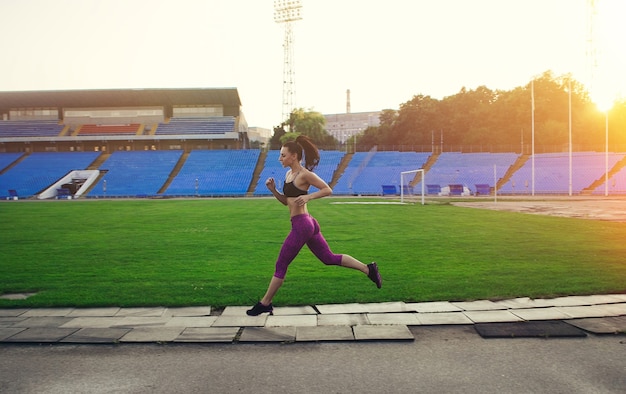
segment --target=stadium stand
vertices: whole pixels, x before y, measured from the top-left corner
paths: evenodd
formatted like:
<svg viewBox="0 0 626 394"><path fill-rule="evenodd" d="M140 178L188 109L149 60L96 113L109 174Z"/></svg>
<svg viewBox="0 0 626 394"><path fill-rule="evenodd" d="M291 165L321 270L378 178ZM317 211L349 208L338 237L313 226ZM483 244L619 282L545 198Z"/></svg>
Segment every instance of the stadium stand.
<svg viewBox="0 0 626 394"><path fill-rule="evenodd" d="M65 175L70 171L85 169L98 157L99 152L36 152L29 155L5 173L0 176L0 192L5 198L8 194L8 190L15 190L21 199L34 196Z"/></svg>
<svg viewBox="0 0 626 394"><path fill-rule="evenodd" d="M59 125L58 121L40 120L34 120L26 121L22 120L18 121L0 121L0 137L55 137L60 134L64 127L63 125Z"/></svg>
<svg viewBox="0 0 626 394"><path fill-rule="evenodd" d="M364 168L367 163L367 161L373 154L369 152L357 152L352 155L350 162L347 167L337 182L333 190L335 194L353 194L352 184L355 178L359 175L360 169Z"/></svg>
<svg viewBox="0 0 626 394"><path fill-rule="evenodd" d="M269 177L274 177L281 190L286 172L278 160L279 150L264 152L249 149L252 145L237 88L197 89L136 89L0 92L0 196L29 198L37 194L39 198L49 198L41 191L51 188L72 170L106 170L85 197L190 196L243 196L251 192L255 196L271 195L263 183ZM332 186L336 195L392 195L400 192L400 172L423 168L427 171L424 182L429 194L469 194L486 195L498 187L498 194L529 194L531 190L531 166L535 163L534 186L535 194L567 194L569 186L569 162L567 153L545 153L535 155L534 160L514 153L470 153L448 152L439 154L393 151L380 153L376 148L368 152L346 153L334 150L320 151L321 161L315 172ZM606 175L605 152L574 152L573 157L572 192L583 195L603 195L605 174L609 179L607 187L609 194L626 194L626 153L609 153L608 158L609 171ZM422 187L419 183L409 190L413 192ZM493 185L495 164L497 185Z"/></svg>
<svg viewBox="0 0 626 394"><path fill-rule="evenodd" d="M428 159L431 153L404 152L394 151L381 151L377 152L356 152L346 170L337 183L334 190L336 194L377 195L381 195L383 192L382 186L395 185L399 193L400 187L400 172L418 169L422 168Z"/></svg>
<svg viewBox="0 0 626 394"><path fill-rule="evenodd" d="M619 153L618 155L624 157L621 159L623 167L619 168L615 173L611 174L611 171L609 171L610 177L609 176L608 186L607 190L609 194L626 194L626 153ZM604 174L603 174L598 186L592 189L592 195L602 195L605 193L605 189Z"/></svg>
<svg viewBox="0 0 626 394"><path fill-rule="evenodd" d="M160 189L165 183L183 153L183 150L170 150L166 151L116 151L100 166L100 170L107 170L106 174L87 195L87 197L146 197L155 196Z"/></svg>
<svg viewBox="0 0 626 394"><path fill-rule="evenodd" d="M565 194L569 192L569 153L546 153L535 155L535 187L535 193L544 194ZM588 187L596 180L603 176L605 172L605 153L595 152L573 152L572 157L572 194L579 194L584 189ZM507 183L500 188L498 194L532 194L532 159L530 159L518 171L513 174ZM613 165L623 158L624 154L609 153L608 158L610 169Z"/></svg>
<svg viewBox="0 0 626 394"><path fill-rule="evenodd" d="M223 117L191 118L178 117L169 119L171 120L167 123L159 124L155 134L158 135L168 135L204 134L221 134L234 131L235 123L235 118L231 116L225 116Z"/></svg>
<svg viewBox="0 0 626 394"><path fill-rule="evenodd" d="M7 167L20 158L23 154L21 153L0 153L0 171L4 171L6 167Z"/></svg>
<svg viewBox="0 0 626 394"><path fill-rule="evenodd" d="M271 194L265 186L265 181L272 176L276 181L276 186L278 190L282 190L286 169L284 169L279 161L280 150L270 150L267 154L264 163L263 168L253 194L255 196L267 196Z"/></svg>
<svg viewBox="0 0 626 394"><path fill-rule="evenodd" d="M245 195L252 179L252 176L260 154L259 150L194 150L189 155L180 171L163 194L171 196L241 196Z"/></svg>
<svg viewBox="0 0 626 394"><path fill-rule="evenodd" d="M434 185L438 185L441 187L450 187L451 192L457 193L459 189L455 186L450 185L461 185L467 188L474 194L477 192L476 184L494 186L494 164L496 167L496 179L502 178L509 168L516 160L518 155L514 153L475 153L443 152L438 158L430 170L426 173L425 177L428 188L430 194L435 191ZM420 183L415 187L421 187Z"/></svg>

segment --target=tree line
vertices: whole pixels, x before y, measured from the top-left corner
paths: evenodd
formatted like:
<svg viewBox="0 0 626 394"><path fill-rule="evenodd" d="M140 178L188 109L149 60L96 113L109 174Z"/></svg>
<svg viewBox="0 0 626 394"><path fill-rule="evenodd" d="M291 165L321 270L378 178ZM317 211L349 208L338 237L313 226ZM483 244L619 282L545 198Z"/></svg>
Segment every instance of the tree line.
<svg viewBox="0 0 626 394"><path fill-rule="evenodd" d="M530 153L533 136L536 153L568 151L570 134L574 151L605 151L607 121L609 150L615 152L626 151L626 99L618 100L606 113L599 110L582 84L569 75L555 76L549 70L526 85L509 90L492 90L483 85L473 89L462 88L458 93L439 100L423 94L416 95L410 100L400 105L398 110L385 109L381 112L379 126L367 128L364 132L356 137L357 150L368 150L375 146L380 150L459 151L500 151ZM306 134L320 146L329 149L339 149L339 142L326 131L324 116L318 112L298 108L292 112L290 118L274 128L274 135L270 142L270 149L279 149L282 143L298 134ZM346 142L346 146L355 146L352 138Z"/></svg>

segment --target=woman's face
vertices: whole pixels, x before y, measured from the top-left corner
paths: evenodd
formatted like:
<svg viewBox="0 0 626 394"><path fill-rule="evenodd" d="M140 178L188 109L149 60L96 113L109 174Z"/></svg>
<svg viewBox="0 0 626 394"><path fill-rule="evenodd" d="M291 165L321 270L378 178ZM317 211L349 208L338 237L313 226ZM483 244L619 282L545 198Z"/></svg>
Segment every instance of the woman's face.
<svg viewBox="0 0 626 394"><path fill-rule="evenodd" d="M289 167L296 162L297 162L297 153L291 153L288 148L287 148L283 146L280 151L279 160L281 163L283 167Z"/></svg>

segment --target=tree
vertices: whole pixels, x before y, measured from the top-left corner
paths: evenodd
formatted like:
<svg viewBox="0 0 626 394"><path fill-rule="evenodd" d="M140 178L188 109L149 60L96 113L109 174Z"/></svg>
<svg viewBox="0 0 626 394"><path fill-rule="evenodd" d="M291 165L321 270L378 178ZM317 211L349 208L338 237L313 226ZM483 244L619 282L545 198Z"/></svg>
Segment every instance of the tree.
<svg viewBox="0 0 626 394"><path fill-rule="evenodd" d="M334 137L329 134L326 130L326 119L321 113L314 111L306 111L302 108L296 108L290 113L288 122L290 133L296 133L291 135L292 139L299 134L307 135L317 146L335 146L337 142Z"/></svg>

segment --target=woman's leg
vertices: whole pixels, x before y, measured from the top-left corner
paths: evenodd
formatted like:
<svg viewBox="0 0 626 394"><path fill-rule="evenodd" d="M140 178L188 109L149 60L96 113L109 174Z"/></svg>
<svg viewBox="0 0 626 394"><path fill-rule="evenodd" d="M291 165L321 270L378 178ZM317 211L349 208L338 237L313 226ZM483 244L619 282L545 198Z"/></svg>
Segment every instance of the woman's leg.
<svg viewBox="0 0 626 394"><path fill-rule="evenodd" d="M369 274L369 270L366 264L363 263L351 256L346 254L342 254L341 266L354 269L359 270L365 274Z"/></svg>
<svg viewBox="0 0 626 394"><path fill-rule="evenodd" d="M314 227L308 215L300 215L292 218L292 228L289 234L286 238L281 248L276 264L275 273L271 280L267 290L264 296L260 301L262 305L269 306L273 298L276 294L283 283L289 264L293 261L314 231Z"/></svg>
<svg viewBox="0 0 626 394"><path fill-rule="evenodd" d="M318 223L314 218L315 230L314 234L306 244L317 258L327 265L337 265L361 271L365 274L375 283L378 288L381 288L382 284L382 279L378 271L377 263L373 262L366 265L350 255L342 254L333 254L327 242L321 233Z"/></svg>
<svg viewBox="0 0 626 394"><path fill-rule="evenodd" d="M283 283L285 279L278 278L274 275L271 280L267 290L264 296L260 302L265 306L269 306L272 302L273 298L276 294Z"/></svg>
<svg viewBox="0 0 626 394"><path fill-rule="evenodd" d="M337 265L358 270L366 274L370 273L368 267L364 264L350 255L342 254L334 254L331 250L327 242L321 233L319 225L317 221L313 218L315 227L313 236L308 240L307 245L315 256L326 265Z"/></svg>

